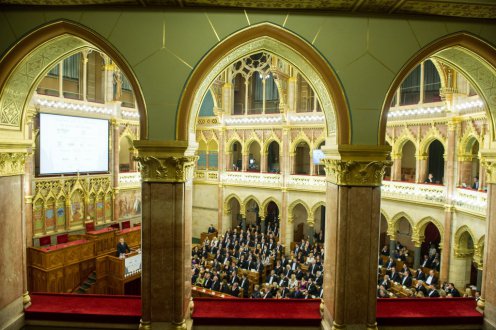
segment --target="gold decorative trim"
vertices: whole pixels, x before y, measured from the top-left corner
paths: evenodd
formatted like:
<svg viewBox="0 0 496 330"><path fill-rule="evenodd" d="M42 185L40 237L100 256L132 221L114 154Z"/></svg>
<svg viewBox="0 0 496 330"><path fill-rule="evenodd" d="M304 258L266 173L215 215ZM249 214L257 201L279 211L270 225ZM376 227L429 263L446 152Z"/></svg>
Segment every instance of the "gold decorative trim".
<svg viewBox="0 0 496 330"><path fill-rule="evenodd" d="M20 175L24 174L25 170L25 163L27 155L27 152L0 152L0 176L9 176Z"/></svg>
<svg viewBox="0 0 496 330"><path fill-rule="evenodd" d="M29 307L31 304L31 299L29 295L29 293L27 290L23 295L23 305L25 309Z"/></svg>
<svg viewBox="0 0 496 330"><path fill-rule="evenodd" d="M367 162L334 160L325 158L324 163L328 181L337 185L350 186L381 186L386 167L392 165L392 161L375 161Z"/></svg>
<svg viewBox="0 0 496 330"><path fill-rule="evenodd" d="M147 321L143 321L141 318L140 323L140 324L138 329L141 330L150 330L152 329L151 324L151 322Z"/></svg>
<svg viewBox="0 0 496 330"><path fill-rule="evenodd" d="M486 172L486 183L495 184L496 184L496 161L484 159L482 159L481 162L482 166L485 168Z"/></svg>
<svg viewBox="0 0 496 330"><path fill-rule="evenodd" d="M197 156L188 153L186 141L159 141L139 140L134 142L134 146L138 149L139 156L133 158L140 163L142 182L184 182L192 180L194 176L194 169Z"/></svg>

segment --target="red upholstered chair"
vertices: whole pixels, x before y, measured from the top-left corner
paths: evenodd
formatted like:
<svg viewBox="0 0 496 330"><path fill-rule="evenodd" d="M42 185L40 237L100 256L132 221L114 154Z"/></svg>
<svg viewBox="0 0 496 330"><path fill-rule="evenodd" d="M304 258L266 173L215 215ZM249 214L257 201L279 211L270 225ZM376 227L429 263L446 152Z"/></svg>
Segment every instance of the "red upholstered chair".
<svg viewBox="0 0 496 330"><path fill-rule="evenodd" d="M57 238L57 244L61 244L69 242L68 241L68 234L61 234L63 235L58 235Z"/></svg>
<svg viewBox="0 0 496 330"><path fill-rule="evenodd" d="M90 223L85 223L86 232L90 231L94 231L95 230L95 226L93 222L88 222Z"/></svg>
<svg viewBox="0 0 496 330"><path fill-rule="evenodd" d="M40 241L40 246L50 246L51 244L51 237L49 236L44 236L39 239Z"/></svg>
<svg viewBox="0 0 496 330"><path fill-rule="evenodd" d="M115 229L118 230L120 229L120 227L119 223L113 223L115 224L112 224L109 226Z"/></svg>
<svg viewBox="0 0 496 330"><path fill-rule="evenodd" d="M122 229L127 229L131 227L131 225L130 221L125 221L123 222L122 223Z"/></svg>

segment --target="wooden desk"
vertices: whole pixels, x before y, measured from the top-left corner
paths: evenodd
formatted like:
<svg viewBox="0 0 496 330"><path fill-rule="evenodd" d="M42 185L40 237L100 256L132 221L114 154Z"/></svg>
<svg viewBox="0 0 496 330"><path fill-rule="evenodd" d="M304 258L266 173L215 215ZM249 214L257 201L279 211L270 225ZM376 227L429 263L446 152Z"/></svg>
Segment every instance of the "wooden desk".
<svg viewBox="0 0 496 330"><path fill-rule="evenodd" d="M73 241L48 247L42 248L28 247L28 268L29 282L28 280L29 291L48 292L59 293L70 292L82 282L94 270L94 242L83 239Z"/></svg>
<svg viewBox="0 0 496 330"><path fill-rule="evenodd" d="M115 249L117 244L118 244L120 238L123 237L128 245L130 247L134 249L140 247L141 245L141 227L137 227L129 228L118 231L115 232L115 239L113 247Z"/></svg>
<svg viewBox="0 0 496 330"><path fill-rule="evenodd" d="M116 230L112 227L109 227L98 230L93 231L89 231L85 234L88 240L94 241L95 245L95 256L99 256L115 252L116 248L115 234Z"/></svg>
<svg viewBox="0 0 496 330"><path fill-rule="evenodd" d="M213 240L211 239L218 236L218 232L210 233L202 232L200 238L200 242L202 245L204 241L208 238L209 241Z"/></svg>
<svg viewBox="0 0 496 330"><path fill-rule="evenodd" d="M101 294L113 294L117 295L132 294L140 294L135 290L139 290L140 286L140 281L136 281L141 278L141 268L136 272L126 274L125 263L127 259L139 255L135 252L130 254L125 258L120 258L110 255L101 256L96 258L96 293ZM134 281L136 280L130 289L127 285Z"/></svg>
<svg viewBox="0 0 496 330"><path fill-rule="evenodd" d="M237 297L224 293L204 288L195 286L192 286L191 289L192 297L201 297L220 298L235 299L239 297Z"/></svg>

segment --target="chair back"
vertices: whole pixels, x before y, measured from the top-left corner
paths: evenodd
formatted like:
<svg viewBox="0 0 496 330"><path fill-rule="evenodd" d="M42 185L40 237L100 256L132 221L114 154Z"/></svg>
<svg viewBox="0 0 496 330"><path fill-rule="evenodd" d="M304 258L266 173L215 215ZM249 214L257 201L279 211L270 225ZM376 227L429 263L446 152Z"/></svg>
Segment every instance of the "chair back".
<svg viewBox="0 0 496 330"><path fill-rule="evenodd" d="M51 237L49 236L44 236L39 239L40 241L40 246L47 246L51 245Z"/></svg>
<svg viewBox="0 0 496 330"><path fill-rule="evenodd" d="M130 221L125 221L123 222L122 223L122 229L126 229L130 228L131 224Z"/></svg>
<svg viewBox="0 0 496 330"><path fill-rule="evenodd" d="M95 226L93 222L87 222L89 223L85 223L86 232L90 231L94 231L95 230Z"/></svg>
<svg viewBox="0 0 496 330"><path fill-rule="evenodd" d="M61 234L63 235L58 235L57 238L57 244L61 244L69 242L68 241L68 234Z"/></svg>

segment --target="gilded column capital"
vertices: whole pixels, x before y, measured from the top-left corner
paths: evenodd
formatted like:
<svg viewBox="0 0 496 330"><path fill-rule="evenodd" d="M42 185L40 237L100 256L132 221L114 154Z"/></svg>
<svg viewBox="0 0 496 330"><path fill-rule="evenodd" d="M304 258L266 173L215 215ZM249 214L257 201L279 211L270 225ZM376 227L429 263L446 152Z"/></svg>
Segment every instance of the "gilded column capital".
<svg viewBox="0 0 496 330"><path fill-rule="evenodd" d="M133 158L140 163L142 181L147 182L185 182L193 179L194 175L194 167L197 156L188 154L188 146L186 141L160 141L140 140L135 142L135 146L138 150L138 156Z"/></svg>
<svg viewBox="0 0 496 330"><path fill-rule="evenodd" d="M348 161L328 159L324 159L324 163L328 181L337 185L350 186L381 186L386 167L392 165L391 161L383 160L385 161Z"/></svg>
<svg viewBox="0 0 496 330"><path fill-rule="evenodd" d="M386 159L391 150L391 146L355 145L340 145L338 146L322 147L325 155L324 163L328 182L345 186L381 186L386 167L392 165L392 161Z"/></svg>
<svg viewBox="0 0 496 330"><path fill-rule="evenodd" d="M482 158L481 163L484 168L485 168L486 172L486 183L496 184L496 160Z"/></svg>
<svg viewBox="0 0 496 330"><path fill-rule="evenodd" d="M401 160L402 158L402 154L400 153L391 153L391 159L394 160Z"/></svg>
<svg viewBox="0 0 496 330"><path fill-rule="evenodd" d="M28 153L24 151L19 152L16 151L12 152L0 152L0 177L5 176L9 176L20 175L24 174L25 170L25 164Z"/></svg>

